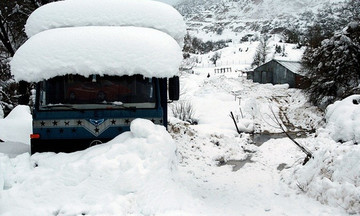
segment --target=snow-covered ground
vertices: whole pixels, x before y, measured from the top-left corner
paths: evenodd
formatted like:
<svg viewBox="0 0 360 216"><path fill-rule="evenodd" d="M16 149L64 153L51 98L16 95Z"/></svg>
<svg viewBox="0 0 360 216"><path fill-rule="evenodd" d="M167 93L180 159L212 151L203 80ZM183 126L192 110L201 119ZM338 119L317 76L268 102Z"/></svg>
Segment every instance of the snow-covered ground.
<svg viewBox="0 0 360 216"><path fill-rule="evenodd" d="M357 120L360 96L353 96L331 106L326 114L327 126L323 120L324 114L308 103L301 90L289 89L287 85L260 85L246 79L243 72L249 69L258 42L231 45L233 46L221 50L221 55L216 68L209 62L212 54L197 56L197 64L192 73L183 73L181 77L181 101L169 105L173 107L187 105L194 114L187 117L191 124L171 115L168 130L147 120L137 119L131 123L131 131L121 134L110 142L73 153L43 153L29 154L29 135L31 131L31 115L28 107L18 106L5 118L0 119L0 216L27 215L31 216L114 215L198 216L281 215L319 215L324 216L360 214L360 151L358 143L358 132L360 127ZM281 43L279 38L273 37L270 41L269 59L284 57L288 60L298 60L304 50L296 49L295 45ZM303 167L305 155L297 146L281 134L275 119L280 120L296 140L314 153L314 157ZM282 56L273 54L276 45L286 49ZM249 133L237 133L233 119L228 115L232 112L240 131ZM225 69L221 74L215 71L220 67ZM97 63L96 58L89 63ZM135 16L142 13L130 13Z"/></svg>
<svg viewBox="0 0 360 216"><path fill-rule="evenodd" d="M120 135L109 143L93 147L86 150L68 154L41 153L30 156L24 144L14 139L2 138L4 129L11 121L20 124L31 125L28 117L21 121L17 117L29 116L28 110L21 108L9 117L0 121L0 138L6 142L0 142L0 206L0 215L176 215L346 215L350 213L359 213L359 206L356 201L359 196L359 147L350 143L342 146L324 135L327 128L306 138L300 138L296 140L314 152L315 159L302 166L305 155L287 138L264 140L264 143L253 143L252 138L249 134L237 134L233 121L229 116L230 110L237 116L239 125L246 120L254 126L256 132L279 132L272 124L270 106L278 114L281 109L287 116L294 131L316 129L322 125L322 114L306 102L305 98L299 90L288 89L286 85L277 86L256 84L239 76L238 72L219 75L213 73L213 69L202 69L193 74L182 74L182 99L191 102L194 110L194 118L198 124L193 126L174 118L170 118L169 133L162 127L140 119L132 122L131 131ZM9 127L6 134L21 137L27 135L28 131L15 127L11 131Z"/></svg>
<svg viewBox="0 0 360 216"><path fill-rule="evenodd" d="M212 61L210 60L215 53L218 53L220 56L216 63L216 68L226 67L230 66L237 70L247 71L253 69L249 66L252 64L257 47L260 43L257 41L244 42L240 43L234 41L229 43L228 42L228 47L222 49L215 52L211 52L207 54L201 55L193 55L193 58L196 59L196 67L199 68L207 68L207 69L215 67ZM269 61L273 59L292 61L300 61L303 53L305 49L304 47L300 48L295 44L284 43L282 37L278 35L272 35L268 41L268 50L266 59ZM276 46L281 47L282 53L276 53L275 50ZM217 41L211 38L205 38L204 41ZM261 36L257 36L258 38Z"/></svg>

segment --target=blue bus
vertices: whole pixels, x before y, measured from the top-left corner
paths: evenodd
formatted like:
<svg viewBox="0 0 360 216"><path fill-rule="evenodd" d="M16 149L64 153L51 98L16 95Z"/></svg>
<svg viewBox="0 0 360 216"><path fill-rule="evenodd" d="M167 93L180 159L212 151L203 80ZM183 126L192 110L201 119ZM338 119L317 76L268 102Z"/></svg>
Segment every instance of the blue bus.
<svg viewBox="0 0 360 216"><path fill-rule="evenodd" d="M100 5L97 1L60 1L47 4L37 9L29 16L25 28L28 39L16 52L10 63L12 73L16 81L36 83L36 93L33 111L33 132L31 136L31 153L40 152L71 152L109 141L121 133L129 130L131 121L137 118L143 118L167 127L167 104L169 100L179 100L179 80L177 76L182 58L182 47L186 30L186 26L181 14L168 4L155 1L113 0L103 0Z"/></svg>
<svg viewBox="0 0 360 216"><path fill-rule="evenodd" d="M35 105L33 111L33 134L31 134L31 153L40 152L71 152L85 149L91 146L109 141L121 133L129 130L131 121L137 118L142 118L150 120L156 124L167 126L167 106L168 100L179 100L179 77L168 78L147 78L141 75L125 76L93 75L86 77L79 75L68 74L68 75L55 77L41 81L36 84L36 96Z"/></svg>

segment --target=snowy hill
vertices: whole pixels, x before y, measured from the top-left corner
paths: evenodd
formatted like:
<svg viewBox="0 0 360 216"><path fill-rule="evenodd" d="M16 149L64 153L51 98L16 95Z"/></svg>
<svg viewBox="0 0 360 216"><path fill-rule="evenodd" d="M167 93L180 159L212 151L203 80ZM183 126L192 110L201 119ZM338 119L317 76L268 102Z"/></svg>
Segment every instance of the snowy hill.
<svg viewBox="0 0 360 216"><path fill-rule="evenodd" d="M260 32L275 33L283 28L296 28L303 27L309 24L313 21L314 14L320 9L328 7L339 7L344 4L344 0L320 0L318 1L306 0L245 0L241 1L237 0L199 0L195 1L191 0L183 0L175 6L185 18L188 26L188 30L193 34L200 37L206 37L204 32L214 38L228 39L241 38L236 36L243 35L250 32ZM333 17L333 14L328 15Z"/></svg>

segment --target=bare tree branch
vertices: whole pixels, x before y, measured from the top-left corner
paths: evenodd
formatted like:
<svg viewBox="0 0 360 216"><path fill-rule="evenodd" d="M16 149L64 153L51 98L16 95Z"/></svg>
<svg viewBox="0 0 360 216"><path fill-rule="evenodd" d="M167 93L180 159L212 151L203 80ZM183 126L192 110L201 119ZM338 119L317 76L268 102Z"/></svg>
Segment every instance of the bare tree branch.
<svg viewBox="0 0 360 216"><path fill-rule="evenodd" d="M4 46L11 56L13 56L15 52L12 45L10 41L9 34L7 33L9 33L6 29L6 19L5 21L1 15L0 17L0 40L3 44Z"/></svg>
<svg viewBox="0 0 360 216"><path fill-rule="evenodd" d="M282 121L278 119L273 110L271 106L270 109L273 115L276 122L279 127L294 144L298 146L301 150L302 151L307 155L303 163L304 166L312 157L313 159L313 155L310 150L309 150L304 146L303 146L299 143L293 138L288 133L283 126Z"/></svg>

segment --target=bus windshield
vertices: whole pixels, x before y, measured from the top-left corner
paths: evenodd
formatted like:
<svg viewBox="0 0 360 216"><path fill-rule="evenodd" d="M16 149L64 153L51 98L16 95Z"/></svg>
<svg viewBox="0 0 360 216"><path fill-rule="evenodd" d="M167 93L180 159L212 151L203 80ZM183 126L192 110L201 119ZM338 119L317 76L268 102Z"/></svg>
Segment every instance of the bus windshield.
<svg viewBox="0 0 360 216"><path fill-rule="evenodd" d="M108 76L92 75L88 77L84 77L79 75L67 75L55 77L40 83L40 91L39 110L57 109L99 109L134 108L155 108L156 104L155 89L155 84L154 79L144 77L140 75L132 76Z"/></svg>

